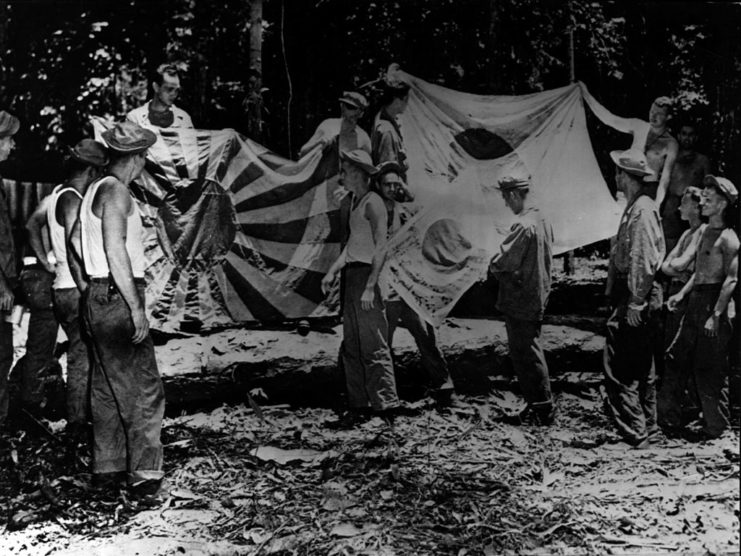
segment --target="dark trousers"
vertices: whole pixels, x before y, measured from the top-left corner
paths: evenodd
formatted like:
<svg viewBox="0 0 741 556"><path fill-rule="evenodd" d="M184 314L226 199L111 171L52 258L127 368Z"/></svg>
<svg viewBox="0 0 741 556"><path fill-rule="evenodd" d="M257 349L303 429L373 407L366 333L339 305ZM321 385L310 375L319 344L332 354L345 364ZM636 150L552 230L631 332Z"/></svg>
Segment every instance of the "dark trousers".
<svg viewBox="0 0 741 556"><path fill-rule="evenodd" d="M87 422L89 417L89 392L90 358L88 348L81 335L81 296L79 290L75 288L54 289L54 301L57 318L68 338L66 400L67 418L68 424L82 424Z"/></svg>
<svg viewBox="0 0 741 556"><path fill-rule="evenodd" d="M540 341L541 327L542 323L538 321L524 320L505 315L505 323L508 340L510 358L524 398L528 405L539 412L545 414L549 414L553 406L548 367Z"/></svg>
<svg viewBox="0 0 741 556"><path fill-rule="evenodd" d="M705 323L712 314L721 289L721 284L695 286L689 294L686 312L679 331L666 356L666 374L658 398L659 423L663 426L673 428L681 426L682 403L685 384L690 383L696 390L702 412L704 433L716 438L729 426L727 381L730 338L732 334L731 325L726 313L720 317L718 334L714 337L707 337L704 332Z"/></svg>
<svg viewBox="0 0 741 556"><path fill-rule="evenodd" d="M403 299L393 299L385 303L386 317L388 321L388 342L389 348L393 348L393 336L398 325L408 330L414 339L420 354L421 364L429 376L430 386L435 389L449 383L450 379L447 364L442 354L437 346L434 328L423 320L418 313L411 308Z"/></svg>
<svg viewBox="0 0 741 556"><path fill-rule="evenodd" d="M655 283L649 295L648 306L641 314L642 322L639 326L630 326L626 320L629 298L627 287L623 282L613 285L617 292L613 299L615 308L607 323L606 342L604 353L604 385L607 396L605 401L607 413L613 420L620 434L629 444L638 444L658 431L656 420L656 374L654 362L654 349L660 329L660 312L662 304L661 288Z"/></svg>
<svg viewBox="0 0 741 556"><path fill-rule="evenodd" d="M165 405L164 390L157 366L151 337L136 345L131 341L134 331L129 308L120 294L105 281L90 283L85 295L85 314L92 337L95 362L91 378L91 409L93 421L93 473L127 472L130 485L146 479L162 479L162 448L160 436ZM139 297L144 301L144 284L138 286Z"/></svg>
<svg viewBox="0 0 741 556"><path fill-rule="evenodd" d="M38 373L53 362L59 325L54 312L52 293L53 275L37 265L32 266L24 268L21 274L21 285L25 299L25 303L30 312L26 345L26 353L17 363L13 373L13 379L19 381L21 403L35 411L43 399L44 393L42 389L43 384Z"/></svg>
<svg viewBox="0 0 741 556"><path fill-rule="evenodd" d="M13 360L14 355L13 340L12 334L13 330L12 324L4 320L6 312L0 312L0 343L0 427L4 424L8 414L9 404L8 377Z"/></svg>
<svg viewBox="0 0 741 556"><path fill-rule="evenodd" d="M371 407L376 410L383 410L398 405L395 379L390 350L387 342L388 330L383 303L377 287L375 292L374 307L370 310L363 310L360 301L371 269L370 265L349 265L344 269L343 330L343 340L342 357L350 408L362 408Z"/></svg>

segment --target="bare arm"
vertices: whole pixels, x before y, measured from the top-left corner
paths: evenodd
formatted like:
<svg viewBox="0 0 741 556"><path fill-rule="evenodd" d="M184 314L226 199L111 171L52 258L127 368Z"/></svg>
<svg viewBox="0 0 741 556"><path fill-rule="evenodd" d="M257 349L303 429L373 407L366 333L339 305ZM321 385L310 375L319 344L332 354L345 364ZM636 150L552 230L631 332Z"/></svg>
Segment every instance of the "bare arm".
<svg viewBox="0 0 741 556"><path fill-rule="evenodd" d="M610 112L599 103L596 100L587 89L583 82L579 82L579 87L582 93L584 100L592 111L604 124L614 128L624 133L629 133L634 135L638 126L642 123L641 120L634 118L625 118L615 115Z"/></svg>
<svg viewBox="0 0 741 556"><path fill-rule="evenodd" d="M371 271L366 283L365 289L361 297L361 306L364 310L368 310L372 308L374 304L375 292L382 263L373 273L373 264L377 263L376 259L381 256L385 261L385 254L379 256L379 251L382 251L387 241L388 223L388 215L384 203L378 196L376 203L374 199L367 203L365 209L365 216L370 224L372 234L375 248Z"/></svg>
<svg viewBox="0 0 741 556"><path fill-rule="evenodd" d="M714 308L714 314L720 316L726 309L738 281L738 262L739 240L734 234L725 242L723 255L724 259L724 266L727 270L723 285L717 301Z"/></svg>
<svg viewBox="0 0 741 556"><path fill-rule="evenodd" d="M671 141L668 147L668 149L661 174L657 191L656 200L656 205L660 207L667 192L672 170L678 153L678 146L676 141Z"/></svg>
<svg viewBox="0 0 741 556"><path fill-rule="evenodd" d="M79 290L83 293L87 287L87 282L83 267L83 263L81 257L81 236L79 224L79 209L81 204L81 200L75 193L68 191L59 197L57 204L55 216L57 220L64 228L65 243L67 256L67 262L72 276Z"/></svg>
<svg viewBox="0 0 741 556"><path fill-rule="evenodd" d="M29 235L29 244L40 264L49 272L54 273L54 267L48 259L48 248L49 242L48 237L47 212L50 201L50 196L46 196L39 204L29 218L26 224L26 229Z"/></svg>
<svg viewBox="0 0 741 556"><path fill-rule="evenodd" d="M689 293L693 289L696 277L694 272L687 282L682 288L681 290L669 298L667 302L667 307L669 311L674 311L676 307Z"/></svg>
<svg viewBox="0 0 741 556"><path fill-rule="evenodd" d="M127 229L127 219L129 215L135 208L127 189L119 182L102 185L103 191L99 191L101 212L103 243L110 272L115 284L129 307L134 328L132 339L134 343L139 343L147 337L149 328L144 308L135 284L130 258L126 249Z"/></svg>
<svg viewBox="0 0 741 556"><path fill-rule="evenodd" d="M335 279L336 274L346 265L347 247L345 247L339 256L330 267L321 282L321 286L322 292L326 295L329 291Z"/></svg>
<svg viewBox="0 0 741 556"><path fill-rule="evenodd" d="M673 277L678 276L687 269L694 260L697 252L697 247L699 240L700 234L687 229L669 254L662 263L661 270L665 275ZM685 234L692 234L692 239L683 252L681 250Z"/></svg>

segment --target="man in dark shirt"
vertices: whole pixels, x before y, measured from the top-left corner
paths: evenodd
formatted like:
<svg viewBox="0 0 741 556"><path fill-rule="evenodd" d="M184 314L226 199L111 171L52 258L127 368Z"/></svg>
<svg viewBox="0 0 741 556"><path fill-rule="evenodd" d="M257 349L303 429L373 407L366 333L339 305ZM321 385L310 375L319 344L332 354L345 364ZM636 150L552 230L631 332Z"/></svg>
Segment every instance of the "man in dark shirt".
<svg viewBox="0 0 741 556"><path fill-rule="evenodd" d="M528 405L518 417L518 421L533 419L535 424L551 425L556 414L551 392L547 363L539 340L543 317L551 286L551 275L553 230L538 209L530 205L529 194L530 180L508 177L498 182L506 205L517 215L517 222L512 226L509 234L490 263L489 272L494 274L499 281L497 309L504 314L511 359L523 394Z"/></svg>
<svg viewBox="0 0 741 556"><path fill-rule="evenodd" d="M12 227L6 195L0 180L0 428L4 425L7 417L9 400L8 391L8 375L13 359L12 323L10 322L10 315L13 308L14 298L13 290L17 283L17 266ZM19 120L14 116L3 110L0 114L0 162L6 160L15 146L13 136L18 130L20 126Z"/></svg>

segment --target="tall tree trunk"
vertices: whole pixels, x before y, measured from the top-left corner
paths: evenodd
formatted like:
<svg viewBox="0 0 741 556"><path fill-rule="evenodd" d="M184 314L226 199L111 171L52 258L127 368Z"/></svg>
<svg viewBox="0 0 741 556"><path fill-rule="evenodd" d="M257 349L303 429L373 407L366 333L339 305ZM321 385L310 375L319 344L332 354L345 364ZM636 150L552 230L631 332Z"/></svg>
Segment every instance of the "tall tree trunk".
<svg viewBox="0 0 741 556"><path fill-rule="evenodd" d="M8 36L8 28L10 16L9 2L6 0L0 0L0 98L5 102L4 98L5 94L5 70L7 62L6 58L7 54Z"/></svg>
<svg viewBox="0 0 741 556"><path fill-rule="evenodd" d="M262 22L263 5L262 0L251 0L250 7L250 39L249 62L249 79L246 103L248 114L248 133L252 139L259 141L262 135Z"/></svg>
<svg viewBox="0 0 741 556"><path fill-rule="evenodd" d="M488 85L490 94L502 94L502 67L500 63L500 57L499 53L501 40L501 35L500 12L499 8L500 0L489 0L489 8L488 49L489 66Z"/></svg>

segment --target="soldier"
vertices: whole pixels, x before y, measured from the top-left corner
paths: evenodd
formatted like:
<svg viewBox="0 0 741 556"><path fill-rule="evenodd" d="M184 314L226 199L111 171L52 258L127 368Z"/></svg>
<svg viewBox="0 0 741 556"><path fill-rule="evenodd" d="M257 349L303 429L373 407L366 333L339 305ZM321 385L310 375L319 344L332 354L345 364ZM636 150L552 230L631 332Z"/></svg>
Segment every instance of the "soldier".
<svg viewBox="0 0 741 556"><path fill-rule="evenodd" d="M387 212L381 197L370 189L370 178L376 171L367 152L358 148L348 153L341 151L342 167L340 176L342 183L353 195L349 221L350 233L347 244L322 281L322 290L327 294L339 271L343 271L343 347L341 351L346 380L350 411L338 424L342 426L351 426L359 421L371 410L387 418L398 405L395 379L390 350L387 343L388 327L376 275L372 273L372 264L376 250L387 241Z"/></svg>
<svg viewBox="0 0 741 556"><path fill-rule="evenodd" d="M91 379L91 408L93 420L93 470L95 482L102 487L117 487L125 480L133 495L147 504L160 504L167 495L167 485L163 479L161 429L165 405L164 391L156 360L145 309L145 262L142 220L128 186L144 169L146 151L156 140L155 133L126 120L101 135L109 148L110 161L106 175L89 186L82 200L79 217L83 260L89 279L84 301L85 314L92 337L96 362Z"/></svg>
<svg viewBox="0 0 741 556"><path fill-rule="evenodd" d="M652 170L641 153L633 153L636 158L630 158L625 154L612 153L618 167L617 180L618 187L625 195L627 202L611 252L609 261L607 294L614 309L607 324L604 364L604 378L605 404L608 413L613 419L621 436L631 445L642 449L657 438L655 381L656 377L653 348L659 335L660 310L662 305L661 287L655 282L655 275L664 257L664 242L657 206L653 199L655 188Z"/></svg>
<svg viewBox="0 0 741 556"><path fill-rule="evenodd" d="M530 203L530 180L509 176L499 181L499 188L506 205L517 217L499 251L491 260L489 270L499 281L497 309L504 314L511 361L527 406L515 419L515 423L530 422L539 425L551 426L555 417L555 408L552 397L547 364L539 339L545 310L551 287L551 277L553 230L540 211Z"/></svg>
<svg viewBox="0 0 741 556"><path fill-rule="evenodd" d="M737 283L739 239L726 219L739 197L735 185L726 178L709 175L704 178L705 187L702 198L701 211L709 220L699 240L695 265L695 272L679 293L669 299L668 308L673 311L687 297L685 314L678 333L667 353L665 378L659 397L659 418L661 424L669 434L678 432L681 426L681 404L684 384L688 379L694 382L702 412L702 435L706 438L718 438L729 425L727 381L731 327L727 309Z"/></svg>
<svg viewBox="0 0 741 556"><path fill-rule="evenodd" d="M130 111L127 115L127 120L146 128L154 127L165 128L193 128L193 124L189 115L182 109L173 104L179 94L181 86L179 75L179 71L176 66L169 64L162 64L156 70L152 84L154 94L152 99L141 106Z"/></svg>
<svg viewBox="0 0 741 556"><path fill-rule="evenodd" d="M72 248L72 230L78 218L81 201L89 185L99 177L108 160L106 147L91 139L84 139L70 149L67 161L68 179L53 190L46 215L54 257L56 261L53 289L55 313L69 340L67 356L67 381L66 402L68 427L74 432L85 435L89 418L89 391L90 355L81 333L80 306L81 294L87 286L81 262Z"/></svg>
<svg viewBox="0 0 741 556"><path fill-rule="evenodd" d="M9 402L8 377L14 354L12 334L13 328L11 317L14 301L14 292L18 279L16 255L7 197L0 181L0 427L4 427L8 412ZM16 117L2 109L0 113L0 162L6 161L15 146L15 142L13 137L20 127L20 122Z"/></svg>

